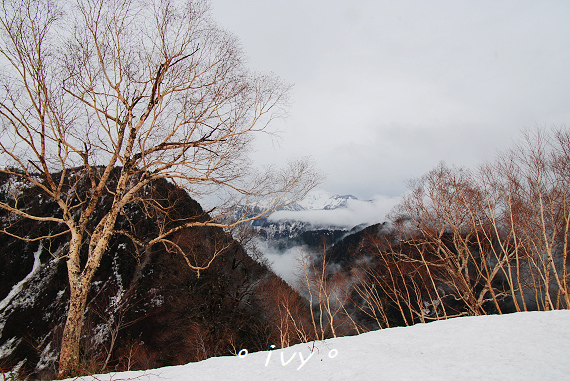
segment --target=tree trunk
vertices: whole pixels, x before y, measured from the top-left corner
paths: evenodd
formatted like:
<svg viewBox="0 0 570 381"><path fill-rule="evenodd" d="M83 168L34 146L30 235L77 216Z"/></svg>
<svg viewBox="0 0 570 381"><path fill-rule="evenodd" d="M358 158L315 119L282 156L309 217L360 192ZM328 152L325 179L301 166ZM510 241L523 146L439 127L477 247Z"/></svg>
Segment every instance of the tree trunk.
<svg viewBox="0 0 570 381"><path fill-rule="evenodd" d="M89 288L81 287L81 282L77 284L70 285L71 290L68 313L61 344L58 379L72 376L78 371L79 363L80 343L82 327Z"/></svg>
<svg viewBox="0 0 570 381"><path fill-rule="evenodd" d="M81 333L90 285L96 271L99 267L101 259L107 248L109 240L112 235L115 222L119 209L114 201L112 212L103 217L91 235L87 262L82 272L80 268L79 255L81 247L81 235L73 236L68 261L68 275L70 287L70 294L69 309L61 343L60 360L58 378L63 378L73 376L79 371L79 361ZM124 191L124 186L120 190Z"/></svg>

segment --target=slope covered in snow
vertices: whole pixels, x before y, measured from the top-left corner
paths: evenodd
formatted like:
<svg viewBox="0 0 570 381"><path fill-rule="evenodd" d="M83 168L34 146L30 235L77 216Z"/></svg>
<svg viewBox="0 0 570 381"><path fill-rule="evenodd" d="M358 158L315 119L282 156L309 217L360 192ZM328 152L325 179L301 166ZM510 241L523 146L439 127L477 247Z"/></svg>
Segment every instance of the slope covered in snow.
<svg viewBox="0 0 570 381"><path fill-rule="evenodd" d="M394 328L371 332L352 337L337 338L315 343L297 345L284 349L247 354L241 350L241 356L213 358L197 363L151 370L96 376L96 380L119 380L132 379L153 381L180 380L317 380L555 380L570 379L570 310L544 312L529 312L498 316L465 317L402 328ZM84 377L84 381L94 377Z"/></svg>

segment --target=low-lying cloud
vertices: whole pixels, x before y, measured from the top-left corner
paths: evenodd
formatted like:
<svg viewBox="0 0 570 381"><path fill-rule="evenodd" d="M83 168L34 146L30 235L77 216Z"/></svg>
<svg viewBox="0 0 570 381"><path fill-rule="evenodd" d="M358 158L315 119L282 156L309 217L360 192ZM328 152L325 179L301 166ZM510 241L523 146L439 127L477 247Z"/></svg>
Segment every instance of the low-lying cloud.
<svg viewBox="0 0 570 381"><path fill-rule="evenodd" d="M282 251L271 245L266 241L260 239L256 241L256 245L268 261L272 270L293 288L295 289L299 289L299 276L302 272L302 265L301 258L305 255L307 255L307 249L303 246L296 246L283 251Z"/></svg>
<svg viewBox="0 0 570 381"><path fill-rule="evenodd" d="M350 198L347 202L347 207L328 210L321 209L317 210L285 211L287 210L277 211L270 215L268 219L273 222L285 220L299 221L309 223L314 226L350 228L363 224L369 225L386 221L386 216L395 205L400 201L400 197L389 197L381 195L377 195L372 200L364 201Z"/></svg>

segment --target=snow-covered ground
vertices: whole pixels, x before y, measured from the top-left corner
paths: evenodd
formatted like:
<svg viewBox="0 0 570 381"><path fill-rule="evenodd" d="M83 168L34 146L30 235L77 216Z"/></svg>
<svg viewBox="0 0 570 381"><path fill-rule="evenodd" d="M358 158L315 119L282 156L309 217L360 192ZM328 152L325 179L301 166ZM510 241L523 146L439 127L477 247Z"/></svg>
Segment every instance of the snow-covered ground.
<svg viewBox="0 0 570 381"><path fill-rule="evenodd" d="M241 356L213 358L197 363L151 370L96 376L97 380L146 380L150 381L183 380L296 380L534 380L570 380L570 310L558 311L520 313L500 316L467 317L416 325L411 327L386 329L354 336L327 340L323 342L296 345L285 349L253 353L241 352ZM82 380L93 380L91 376Z"/></svg>

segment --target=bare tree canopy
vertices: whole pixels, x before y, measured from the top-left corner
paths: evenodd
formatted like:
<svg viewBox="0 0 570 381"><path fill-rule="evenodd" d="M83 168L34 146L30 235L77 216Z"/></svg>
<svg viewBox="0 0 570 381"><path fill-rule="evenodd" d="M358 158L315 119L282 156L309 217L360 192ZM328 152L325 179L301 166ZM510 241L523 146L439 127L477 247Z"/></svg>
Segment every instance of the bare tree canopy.
<svg viewBox="0 0 570 381"><path fill-rule="evenodd" d="M206 1L81 0L71 3L48 0L4 0L0 14L0 59L2 63L0 98L1 131L0 146L1 173L16 177L23 187L36 187L59 205L62 215L50 216L37 215L19 205L16 191L10 201L0 203L0 207L19 217L63 225L66 229L56 234L69 236L68 250L60 255L67 260L71 297L60 357L60 377L70 375L78 359L82 319L90 283L113 234L130 232L114 230L117 217L130 202L153 202L143 196L145 187L153 181L163 179L174 182L190 192L199 192L206 184L226 188L237 195L270 197L269 207L254 215L243 215L240 222L265 214L272 208L301 196L319 180L305 160L295 163L283 171L254 176L246 156L253 133L264 130L272 119L281 115L289 88L273 75L254 75L245 68L238 41L211 22ZM176 227L162 230L160 235L137 244L150 245L167 239L172 232L190 226L225 225L212 219L180 221ZM113 197L112 208L101 218L94 210L104 195ZM80 183L88 184L87 191L79 191ZM207 267L188 263L197 270ZM88 259L80 262L80 253ZM4 234L18 235L5 229Z"/></svg>
<svg viewBox="0 0 570 381"><path fill-rule="evenodd" d="M461 300L467 308L465 313L476 315L486 313L485 305L492 304L495 311L502 314L501 305L515 311L566 309L570 308L568 261L570 250L570 130L566 126L548 130L539 128L526 132L516 146L493 161L473 170L448 166L443 163L410 184L410 190L392 213L401 241L410 244L421 257L420 263L428 270L430 266L446 269L437 281L452 286L456 301ZM434 275L430 274L434 295L430 298L442 305L443 294L435 286ZM435 254L432 259L426 260L425 253Z"/></svg>

